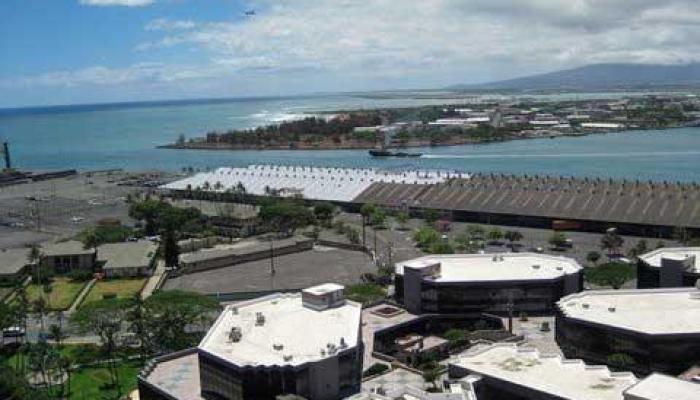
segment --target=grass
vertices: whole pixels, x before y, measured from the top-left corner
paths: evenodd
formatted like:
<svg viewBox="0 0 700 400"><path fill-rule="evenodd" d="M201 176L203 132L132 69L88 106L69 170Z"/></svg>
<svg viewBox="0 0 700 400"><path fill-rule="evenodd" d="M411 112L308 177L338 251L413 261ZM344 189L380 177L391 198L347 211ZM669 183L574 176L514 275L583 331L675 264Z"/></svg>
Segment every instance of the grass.
<svg viewBox="0 0 700 400"><path fill-rule="evenodd" d="M73 400L112 399L116 398L116 390L109 387L110 377L108 369L104 365L75 368L71 374L71 390L68 399ZM68 344L61 346L60 353L67 358L74 364L87 364L105 358L96 345L72 345ZM123 396L137 387L137 375L143 365L138 361L121 361L117 364L120 391ZM15 367L17 354L7 358L7 366ZM56 388L54 392L58 395L59 388ZM124 357L129 353L119 355Z"/></svg>
<svg viewBox="0 0 700 400"><path fill-rule="evenodd" d="M362 303L369 303L380 300L386 297L386 290L382 287L373 283L361 283L359 284L347 286L345 290L345 294L348 299Z"/></svg>
<svg viewBox="0 0 700 400"><path fill-rule="evenodd" d="M99 281L94 285L85 299L83 303L87 303L102 300L106 294L112 294L117 296L117 298L130 298L141 291L145 284L146 280L145 278L138 278L128 279L114 279Z"/></svg>
<svg viewBox="0 0 700 400"><path fill-rule="evenodd" d="M32 302L42 296L46 296L49 310L65 310L69 308L80 292L86 283L87 282L76 282L72 281L68 278L61 277L53 278L53 279L50 285L52 291L48 294L45 294L42 285L30 284L26 289L29 301Z"/></svg>

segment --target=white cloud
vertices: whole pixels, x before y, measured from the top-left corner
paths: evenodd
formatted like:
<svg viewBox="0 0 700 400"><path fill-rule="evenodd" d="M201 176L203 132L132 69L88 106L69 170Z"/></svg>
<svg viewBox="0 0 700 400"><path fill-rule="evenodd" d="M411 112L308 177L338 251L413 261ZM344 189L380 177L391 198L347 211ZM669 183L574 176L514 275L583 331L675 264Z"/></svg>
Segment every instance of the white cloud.
<svg viewBox="0 0 700 400"><path fill-rule="evenodd" d="M149 31L167 31L188 30L192 29L196 27L196 22L189 20L171 20L163 18L159 18L151 21L146 24L145 29Z"/></svg>
<svg viewBox="0 0 700 400"><path fill-rule="evenodd" d="M80 4L84 5L93 6L115 6L138 7L147 6L153 4L154 0L79 0Z"/></svg>
<svg viewBox="0 0 700 400"><path fill-rule="evenodd" d="M231 89L277 82L286 93L308 88L319 90L351 90L375 85L421 87L498 79L600 62L678 63L700 61L700 2L693 0L565 0L381 0L320 2L316 0L249 0L257 15L242 19L237 13L215 22L157 19L143 27L156 35L148 42L133 44L148 59L158 59L158 52L167 49L169 64L140 63L120 68L100 66L71 71L62 71L19 79L21 85L113 85L123 83L175 83L185 89L189 82L236 82ZM83 3L102 4L144 5L152 0L82 0Z"/></svg>

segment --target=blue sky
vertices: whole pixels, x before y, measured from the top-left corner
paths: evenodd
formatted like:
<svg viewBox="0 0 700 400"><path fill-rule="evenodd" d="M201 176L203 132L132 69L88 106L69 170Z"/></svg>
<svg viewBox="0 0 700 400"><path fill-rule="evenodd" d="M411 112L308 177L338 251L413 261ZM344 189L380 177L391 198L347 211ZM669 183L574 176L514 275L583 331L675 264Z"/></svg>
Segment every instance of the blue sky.
<svg viewBox="0 0 700 400"><path fill-rule="evenodd" d="M281 95L326 91L344 91L442 87L446 85L494 80L599 62L683 63L696 61L700 50L700 1L672 0L662 2L647 0L360 0L1 0L0 5L0 107L206 97ZM255 10L255 16L245 16L245 10Z"/></svg>

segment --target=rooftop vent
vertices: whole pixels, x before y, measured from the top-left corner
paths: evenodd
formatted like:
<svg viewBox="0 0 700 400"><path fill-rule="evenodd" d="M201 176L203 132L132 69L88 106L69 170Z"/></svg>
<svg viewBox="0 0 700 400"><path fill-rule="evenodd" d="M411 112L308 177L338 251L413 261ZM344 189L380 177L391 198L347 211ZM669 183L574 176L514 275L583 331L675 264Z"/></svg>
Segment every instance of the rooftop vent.
<svg viewBox="0 0 700 400"><path fill-rule="evenodd" d="M557 266L556 268L558 271L562 271L563 269L563 267L562 266Z"/></svg>
<svg viewBox="0 0 700 400"><path fill-rule="evenodd" d="M286 355L282 357L285 362L290 362L293 358L293 356L291 355Z"/></svg>
<svg viewBox="0 0 700 400"><path fill-rule="evenodd" d="M348 346L344 338L342 336L340 339L340 348L343 349L347 348Z"/></svg>
<svg viewBox="0 0 700 400"><path fill-rule="evenodd" d="M263 326L265 322L265 318L262 312L256 312L256 326Z"/></svg>
<svg viewBox="0 0 700 400"><path fill-rule="evenodd" d="M615 312L616 310L616 308L614 307L608 307L608 311L611 312Z"/></svg>
<svg viewBox="0 0 700 400"><path fill-rule="evenodd" d="M590 305L586 303L583 303L582 306L582 308L587 309L589 309Z"/></svg>
<svg viewBox="0 0 700 400"><path fill-rule="evenodd" d="M542 266L535 264L537 265L532 265L532 268L536 270L540 269L541 267Z"/></svg>
<svg viewBox="0 0 700 400"><path fill-rule="evenodd" d="M242 332L240 327L232 327L229 333L229 340L232 342L238 342L241 340L242 336Z"/></svg>
<svg viewBox="0 0 700 400"><path fill-rule="evenodd" d="M282 344L278 343L274 343L273 345L273 349L277 351L281 351L282 350L284 346Z"/></svg>
<svg viewBox="0 0 700 400"><path fill-rule="evenodd" d="M231 313L234 315L238 315L238 307L232 307L231 309Z"/></svg>

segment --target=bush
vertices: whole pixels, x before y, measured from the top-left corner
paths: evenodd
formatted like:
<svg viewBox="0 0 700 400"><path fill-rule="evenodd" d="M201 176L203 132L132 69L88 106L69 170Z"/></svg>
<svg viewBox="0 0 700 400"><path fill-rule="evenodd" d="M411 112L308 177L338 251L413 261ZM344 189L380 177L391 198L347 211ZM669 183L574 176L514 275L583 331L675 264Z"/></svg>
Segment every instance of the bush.
<svg viewBox="0 0 700 400"><path fill-rule="evenodd" d="M636 277L636 270L635 266L623 263L611 262L595 267L585 269L584 276L586 281L599 286L610 286L614 289L618 289L626 282Z"/></svg>
<svg viewBox="0 0 700 400"><path fill-rule="evenodd" d="M365 371L363 373L363 377L367 377L381 374L389 370L391 368L385 364L380 363L376 363L371 366Z"/></svg>
<svg viewBox="0 0 700 400"><path fill-rule="evenodd" d="M386 290L380 286L374 283L361 283L346 287L345 294L348 299L362 303L369 303L383 299L386 295Z"/></svg>
<svg viewBox="0 0 700 400"><path fill-rule="evenodd" d="M93 275L94 274L90 271L84 270L74 270L68 273L68 275L69 279L76 282L84 282L89 280L92 279Z"/></svg>
<svg viewBox="0 0 700 400"><path fill-rule="evenodd" d="M102 296L103 299L113 299L117 298L117 294L116 293L106 292L108 293L104 293Z"/></svg>

